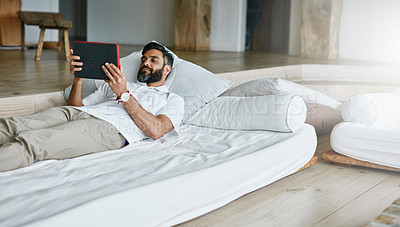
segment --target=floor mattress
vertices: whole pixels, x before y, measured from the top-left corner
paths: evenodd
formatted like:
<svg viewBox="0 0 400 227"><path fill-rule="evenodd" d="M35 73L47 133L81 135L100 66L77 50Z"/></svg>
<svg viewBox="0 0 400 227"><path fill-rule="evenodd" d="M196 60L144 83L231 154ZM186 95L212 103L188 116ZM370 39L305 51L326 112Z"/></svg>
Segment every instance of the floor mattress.
<svg viewBox="0 0 400 227"><path fill-rule="evenodd" d="M343 122L335 126L331 134L331 141L330 139L331 146L335 152L342 154L346 156L360 160L396 168L400 168L400 121L377 128L374 128L351 122Z"/></svg>
<svg viewBox="0 0 400 227"><path fill-rule="evenodd" d="M122 149L104 152L67 160L55 160L43 161L22 169L0 173L0 226L97 226L169 226L189 220L222 206L245 194L276 181L295 172L304 165L313 157L316 147L316 135L313 127L306 124L297 133L280 133L265 131L240 131L211 129L185 125L180 136L176 138L162 139L152 142L146 141L131 145Z"/></svg>

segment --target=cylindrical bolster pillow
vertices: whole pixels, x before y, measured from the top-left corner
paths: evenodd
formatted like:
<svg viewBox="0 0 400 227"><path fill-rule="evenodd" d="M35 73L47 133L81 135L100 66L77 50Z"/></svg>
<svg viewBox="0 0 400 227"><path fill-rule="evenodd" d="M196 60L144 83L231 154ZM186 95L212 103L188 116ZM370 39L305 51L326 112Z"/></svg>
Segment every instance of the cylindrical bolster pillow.
<svg viewBox="0 0 400 227"><path fill-rule="evenodd" d="M354 96L347 100L344 104L342 108L342 116L344 121L360 123L361 124L372 127L377 127L396 121L400 120L400 96L398 95L387 93L372 93L370 94L362 94Z"/></svg>
<svg viewBox="0 0 400 227"><path fill-rule="evenodd" d="M266 96L246 97L231 97L233 96L218 97L199 110L187 123L193 125L213 128L239 130L266 130L282 132L292 132L302 127L305 121L307 111L306 106L303 100L300 96L286 95L270 95Z"/></svg>

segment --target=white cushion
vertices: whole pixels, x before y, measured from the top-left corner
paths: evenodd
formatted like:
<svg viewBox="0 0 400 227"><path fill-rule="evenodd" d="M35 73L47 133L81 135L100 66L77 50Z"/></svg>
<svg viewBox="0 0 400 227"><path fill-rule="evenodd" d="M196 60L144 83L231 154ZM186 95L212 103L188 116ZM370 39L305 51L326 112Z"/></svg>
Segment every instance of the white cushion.
<svg viewBox="0 0 400 227"><path fill-rule="evenodd" d="M354 96L350 98L343 104L342 111L342 116L344 121L349 122L353 122L362 124L367 126L374 127L379 127L390 123L396 121L400 120L400 96L395 94L385 93L372 93L368 94L362 94Z"/></svg>
<svg viewBox="0 0 400 227"><path fill-rule="evenodd" d="M264 78L247 82L240 85L230 90L223 94L223 96L237 96L244 97L259 96L271 94L285 94L298 95L302 97L306 103L314 103L327 106L334 108L338 108L341 104L340 102L330 97L312 89L308 88L296 83L282 79L278 78Z"/></svg>
<svg viewBox="0 0 400 227"><path fill-rule="evenodd" d="M174 80L173 80L169 89L172 92L179 95L184 98L185 106L185 114L183 118L183 123L184 123L203 106L227 90L233 83L226 79L222 78L207 70L197 65L187 61L180 59L175 63L176 67L175 70L176 72Z"/></svg>
<svg viewBox="0 0 400 227"><path fill-rule="evenodd" d="M245 97L218 97L198 111L193 117L189 119L187 123L194 125L199 126L223 129L240 130L267 130L281 132L294 132L303 126L306 118L307 108L302 98L298 96L288 95L269 95L267 96Z"/></svg>

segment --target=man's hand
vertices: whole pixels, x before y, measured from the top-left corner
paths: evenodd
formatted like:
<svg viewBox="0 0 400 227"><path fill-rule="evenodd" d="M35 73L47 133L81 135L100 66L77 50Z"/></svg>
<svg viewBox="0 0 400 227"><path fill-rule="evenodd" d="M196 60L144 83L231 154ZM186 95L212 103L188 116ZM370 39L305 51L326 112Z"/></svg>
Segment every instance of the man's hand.
<svg viewBox="0 0 400 227"><path fill-rule="evenodd" d="M128 91L127 88L127 80L125 76L121 70L116 66L113 64L106 63L106 64L102 66L102 68L104 72L109 79L110 80L105 80L106 83L108 83L113 92L118 96L116 97L120 97L122 93Z"/></svg>
<svg viewBox="0 0 400 227"><path fill-rule="evenodd" d="M70 94L67 101L67 105L74 106L83 106L81 95L82 90L83 78L78 77L74 76L73 82ZM73 55L73 49L69 49L71 54L69 58L70 62L70 72L74 75L75 70L76 71L81 71L82 69L83 62L79 62L80 58L79 56ZM81 66L76 68L75 67L75 66Z"/></svg>
<svg viewBox="0 0 400 227"><path fill-rule="evenodd" d="M73 75L75 71L81 71L82 69L83 62L77 61L80 60L80 57L76 55L73 55L73 49L70 49L70 52L71 54L69 58L70 62L70 71ZM75 67L75 66L79 66L80 67Z"/></svg>

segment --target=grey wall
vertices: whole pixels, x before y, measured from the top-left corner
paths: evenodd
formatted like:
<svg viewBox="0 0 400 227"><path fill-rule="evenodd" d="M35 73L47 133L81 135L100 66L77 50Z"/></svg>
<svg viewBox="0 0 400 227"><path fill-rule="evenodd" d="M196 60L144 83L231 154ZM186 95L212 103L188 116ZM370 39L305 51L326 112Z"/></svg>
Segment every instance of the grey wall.
<svg viewBox="0 0 400 227"><path fill-rule="evenodd" d="M168 46L173 47L174 43L174 0L123 0L112 2L105 0L88 0L88 14L87 37L88 41L109 42L124 44L142 45L152 40L156 40ZM244 51L244 45L246 18L246 0L213 0L212 7L210 47L213 50L230 51Z"/></svg>
<svg viewBox="0 0 400 227"><path fill-rule="evenodd" d="M21 10L24 11L28 11L49 12L59 12L59 1L57 0L22 0L21 3ZM32 45L36 46L38 44L40 31L39 27L31 25L32 26L25 25L25 44L28 45ZM56 30L52 30L46 29L45 36L45 41L58 41L58 31Z"/></svg>
<svg viewBox="0 0 400 227"><path fill-rule="evenodd" d="M88 0L88 10L87 37L88 41L109 42L123 44L142 45L152 40L156 40L168 46L173 46L174 30L173 18L174 16L174 0L121 0L117 1L101 0Z"/></svg>
<svg viewBox="0 0 400 227"><path fill-rule="evenodd" d="M300 0L291 0L290 19L289 40L289 55L300 56L301 45L300 32L301 27L302 9L302 1Z"/></svg>

